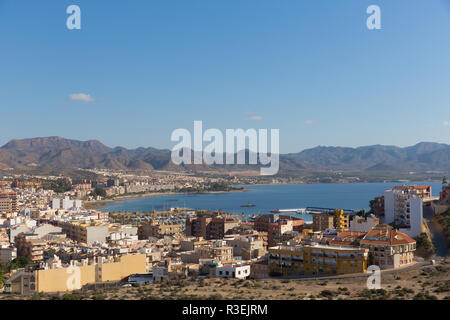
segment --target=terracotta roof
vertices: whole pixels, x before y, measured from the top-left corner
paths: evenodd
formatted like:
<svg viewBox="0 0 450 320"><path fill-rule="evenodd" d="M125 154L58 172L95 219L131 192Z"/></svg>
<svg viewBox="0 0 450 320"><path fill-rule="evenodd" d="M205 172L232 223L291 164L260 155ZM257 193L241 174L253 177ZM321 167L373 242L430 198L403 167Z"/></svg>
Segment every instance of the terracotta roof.
<svg viewBox="0 0 450 320"><path fill-rule="evenodd" d="M365 235L363 239L359 242L362 244L377 244L394 245L398 245L412 243L416 242L412 238L405 234L397 230L394 230L391 226L384 224L380 224L375 227Z"/></svg>
<svg viewBox="0 0 450 320"><path fill-rule="evenodd" d="M338 233L331 241L330 239L330 244L339 245L359 245L360 240L366 235L366 232L360 232L345 231Z"/></svg>

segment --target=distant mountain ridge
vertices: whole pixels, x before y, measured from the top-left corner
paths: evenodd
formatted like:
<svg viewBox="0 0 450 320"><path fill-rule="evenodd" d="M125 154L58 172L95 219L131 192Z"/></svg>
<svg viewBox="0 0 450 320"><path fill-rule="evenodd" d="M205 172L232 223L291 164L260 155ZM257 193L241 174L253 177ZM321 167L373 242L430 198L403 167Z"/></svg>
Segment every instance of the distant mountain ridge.
<svg viewBox="0 0 450 320"><path fill-rule="evenodd" d="M23 170L32 169L64 169L87 168L101 168L117 170L169 170L174 171L202 169L214 170L220 166L194 165L178 166L171 162L170 155L171 151L166 149L146 148L128 149L121 147L111 148L96 140L82 141L67 139L60 137L45 137L28 139L12 140L0 148L0 169L6 169L10 168ZM403 148L394 146L377 145L354 148L342 147L328 147L320 146L299 152L280 155L280 170L351 171L364 171L368 172L387 171L416 171L420 172L433 171L445 171L450 172L450 145L430 142L422 142L412 146ZM234 167L244 169L255 166L240 165Z"/></svg>
<svg viewBox="0 0 450 320"><path fill-rule="evenodd" d="M403 148L395 146L375 145L355 148L337 147L324 147L320 146L297 153L284 155L284 158L317 166L322 168L338 170L363 170L367 171L388 170L435 171L448 171L450 168L450 145L430 142L422 142L412 146Z"/></svg>

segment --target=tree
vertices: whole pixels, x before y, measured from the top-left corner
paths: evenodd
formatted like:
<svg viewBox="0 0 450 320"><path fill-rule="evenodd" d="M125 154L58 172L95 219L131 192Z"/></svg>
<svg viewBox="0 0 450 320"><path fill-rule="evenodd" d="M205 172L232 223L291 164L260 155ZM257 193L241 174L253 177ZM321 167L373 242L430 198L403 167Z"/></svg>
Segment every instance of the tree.
<svg viewBox="0 0 450 320"><path fill-rule="evenodd" d="M442 184L444 186L448 184L446 177L443 177Z"/></svg>
<svg viewBox="0 0 450 320"><path fill-rule="evenodd" d="M97 196L106 197L106 190L102 188L95 188L93 192L92 193L93 196Z"/></svg>
<svg viewBox="0 0 450 320"><path fill-rule="evenodd" d="M13 270L23 268L32 262L28 259L29 258L23 256L19 256L11 261L9 265L9 270Z"/></svg>

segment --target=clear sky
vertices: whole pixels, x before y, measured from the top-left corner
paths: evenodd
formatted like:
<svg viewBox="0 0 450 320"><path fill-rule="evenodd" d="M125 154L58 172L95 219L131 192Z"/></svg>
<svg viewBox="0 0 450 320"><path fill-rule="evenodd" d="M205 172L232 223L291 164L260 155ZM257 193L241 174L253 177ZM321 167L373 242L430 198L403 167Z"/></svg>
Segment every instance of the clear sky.
<svg viewBox="0 0 450 320"><path fill-rule="evenodd" d="M97 139L109 146L172 148L176 143L170 141L171 132L178 127L193 130L193 120L201 120L207 128L279 128L281 153L294 152L319 145L336 146L356 146L376 144L407 146L421 141L450 142L450 1L432 0L282 0L136 0L130 1L82 0L48 0L44 1L0 0L0 145L14 138L57 136L82 140ZM82 30L68 30L66 8L72 4L80 5L82 15ZM372 4L380 5L382 30L368 30L366 8Z"/></svg>

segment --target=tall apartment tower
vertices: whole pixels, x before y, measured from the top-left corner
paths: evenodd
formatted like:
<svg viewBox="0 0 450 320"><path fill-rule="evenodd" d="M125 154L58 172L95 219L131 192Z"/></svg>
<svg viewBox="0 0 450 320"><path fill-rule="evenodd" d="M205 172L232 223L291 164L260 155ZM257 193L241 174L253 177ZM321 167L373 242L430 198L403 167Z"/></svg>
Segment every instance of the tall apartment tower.
<svg viewBox="0 0 450 320"><path fill-rule="evenodd" d="M384 220L386 224L391 224L393 223L400 228L399 230L411 237L415 237L421 233L423 220L423 202L421 197L413 192L412 193L405 189L395 188L385 191L383 194L384 198L385 214Z"/></svg>

